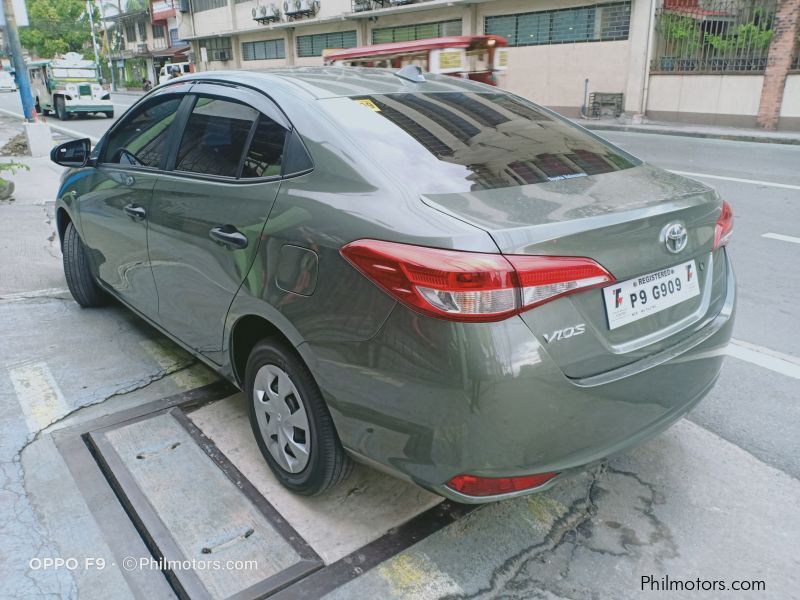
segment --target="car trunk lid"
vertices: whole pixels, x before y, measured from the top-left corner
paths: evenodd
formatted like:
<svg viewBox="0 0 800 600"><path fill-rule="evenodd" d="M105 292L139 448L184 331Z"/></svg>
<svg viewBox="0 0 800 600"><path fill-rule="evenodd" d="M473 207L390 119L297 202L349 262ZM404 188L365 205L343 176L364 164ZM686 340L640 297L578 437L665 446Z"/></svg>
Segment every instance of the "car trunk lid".
<svg viewBox="0 0 800 600"><path fill-rule="evenodd" d="M714 264L712 250L715 226L721 206L715 192L703 184L647 165L600 175L570 178L530 185L463 193L423 195L425 204L488 231L503 254L563 256L584 256L596 260L620 282L693 261L699 293L680 303L610 330L602 287L572 294L524 312L520 315L568 377L583 378L628 364L685 339L721 307L724 276L723 264ZM679 222L689 232L686 246L678 253L669 252L663 238L666 227Z"/></svg>

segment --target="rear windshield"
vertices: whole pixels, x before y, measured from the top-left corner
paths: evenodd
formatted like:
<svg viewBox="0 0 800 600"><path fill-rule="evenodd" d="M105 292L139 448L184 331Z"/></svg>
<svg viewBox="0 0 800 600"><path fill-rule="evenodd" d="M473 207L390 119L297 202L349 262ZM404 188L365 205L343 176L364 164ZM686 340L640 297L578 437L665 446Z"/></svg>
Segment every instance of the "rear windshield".
<svg viewBox="0 0 800 600"><path fill-rule="evenodd" d="M326 100L328 107L369 157L381 163L424 193L460 192L517 186L604 173L625 169L641 164L636 158L524 100L502 93L435 92L360 96Z"/></svg>

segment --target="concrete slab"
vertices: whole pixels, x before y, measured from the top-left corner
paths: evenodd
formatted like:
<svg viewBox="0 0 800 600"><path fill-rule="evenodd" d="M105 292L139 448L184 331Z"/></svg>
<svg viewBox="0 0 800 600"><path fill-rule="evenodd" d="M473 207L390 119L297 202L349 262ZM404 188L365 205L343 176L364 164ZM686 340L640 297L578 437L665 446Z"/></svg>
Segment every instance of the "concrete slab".
<svg viewBox="0 0 800 600"><path fill-rule="evenodd" d="M161 414L92 435L103 461L107 462L133 509L148 528L152 527L142 512L152 510L178 548L177 555L162 548L156 533L152 532L154 543L160 547L166 560L191 561L191 568L172 569L180 581L190 571L194 573L212 598L229 598L304 561L291 545L208 457L170 413ZM130 477L135 485L126 482ZM305 570L314 570L312 564Z"/></svg>
<svg viewBox="0 0 800 600"><path fill-rule="evenodd" d="M237 394L218 402L208 405L189 414L190 418L216 445L324 560L328 565L346 556L424 511L440 503L442 498L406 482L387 476L365 466L357 465L353 473L346 481L319 497L303 497L290 493L274 479L253 437L247 413L246 400L243 394Z"/></svg>

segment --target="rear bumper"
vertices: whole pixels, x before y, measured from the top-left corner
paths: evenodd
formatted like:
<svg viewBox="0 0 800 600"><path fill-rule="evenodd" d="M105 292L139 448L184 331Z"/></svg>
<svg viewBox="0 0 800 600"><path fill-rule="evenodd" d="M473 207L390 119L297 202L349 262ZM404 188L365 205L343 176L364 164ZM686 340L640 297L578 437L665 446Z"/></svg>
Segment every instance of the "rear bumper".
<svg viewBox="0 0 800 600"><path fill-rule="evenodd" d="M340 344L308 344L315 362L310 365L326 397L343 444L354 455L458 502L486 502L546 489L560 479L636 445L669 427L704 397L716 382L732 330L735 310L735 280L726 255L727 291L722 310L686 339L654 355L621 368L585 379L569 379L563 374L519 317L486 324L458 324L422 317L398 305L376 336L367 342ZM486 477L511 477L557 471L560 475L539 488L497 496L476 498L462 495L445 485L453 477L462 473Z"/></svg>

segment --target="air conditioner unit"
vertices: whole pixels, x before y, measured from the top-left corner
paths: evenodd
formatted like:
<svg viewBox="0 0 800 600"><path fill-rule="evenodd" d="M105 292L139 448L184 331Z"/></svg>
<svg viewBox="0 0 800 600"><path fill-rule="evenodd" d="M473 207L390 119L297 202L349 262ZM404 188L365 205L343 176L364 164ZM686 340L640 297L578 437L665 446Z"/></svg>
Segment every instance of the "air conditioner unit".
<svg viewBox="0 0 800 600"><path fill-rule="evenodd" d="M312 14L316 12L319 4L313 0L286 0L284 3L284 12L286 15L305 14Z"/></svg>
<svg viewBox="0 0 800 600"><path fill-rule="evenodd" d="M230 60L230 53L226 50L212 50L210 54L210 59L213 61L220 61L225 62Z"/></svg>
<svg viewBox="0 0 800 600"><path fill-rule="evenodd" d="M354 12L360 12L367 11L372 9L372 0L353 0L353 8Z"/></svg>
<svg viewBox="0 0 800 600"><path fill-rule="evenodd" d="M262 5L254 7L251 12L253 19L264 22L265 21L276 21L280 19L280 11L274 3L267 5Z"/></svg>

